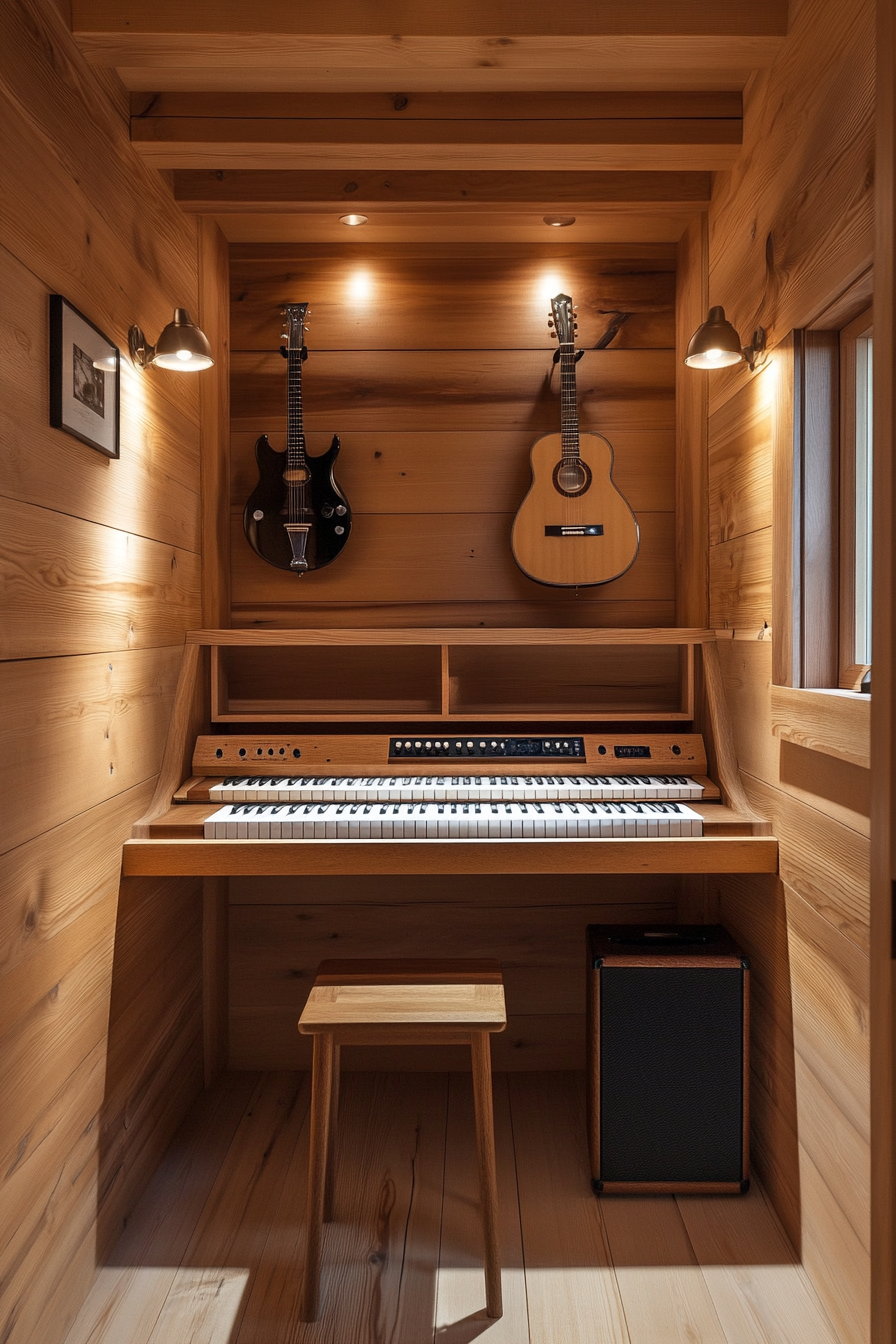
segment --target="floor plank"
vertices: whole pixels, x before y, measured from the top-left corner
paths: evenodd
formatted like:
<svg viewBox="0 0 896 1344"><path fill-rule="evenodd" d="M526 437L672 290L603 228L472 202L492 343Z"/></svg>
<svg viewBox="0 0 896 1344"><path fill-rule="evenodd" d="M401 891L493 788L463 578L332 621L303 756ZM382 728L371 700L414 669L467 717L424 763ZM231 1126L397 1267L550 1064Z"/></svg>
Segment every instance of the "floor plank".
<svg viewBox="0 0 896 1344"><path fill-rule="evenodd" d="M305 1125L272 1220L263 1265L253 1284L238 1337L239 1344L369 1344L388 1339L391 1344L420 1344L432 1339L447 1112L447 1075L369 1074L344 1074L340 1108L334 1221L325 1228L319 1320L302 1326L298 1321L298 1296L301 1276L308 1137Z"/></svg>
<svg viewBox="0 0 896 1344"><path fill-rule="evenodd" d="M599 1206L591 1191L586 1145L583 1089L576 1074L520 1075L509 1076L531 1338L539 1344L631 1344L623 1304L613 1269Z"/></svg>
<svg viewBox="0 0 896 1344"><path fill-rule="evenodd" d="M490 1321L485 1314L484 1251L479 1195L471 1081L469 1074L451 1074L450 1083L436 1317L437 1344L465 1344L487 1329L489 1344L530 1344L513 1140L506 1073L494 1075L494 1095L499 1211L499 1230L504 1316L498 1321Z"/></svg>
<svg viewBox="0 0 896 1344"><path fill-rule="evenodd" d="M201 1096L187 1118L114 1249L108 1264L103 1266L67 1338L66 1344L147 1344L158 1321L208 1194L225 1163L227 1150L251 1095L256 1074L229 1074Z"/></svg>
<svg viewBox="0 0 896 1344"><path fill-rule="evenodd" d="M492 1344L836 1344L839 1339L765 1196L756 1185L745 1198L595 1198L591 1192L585 1138L583 1074L496 1074L495 1099L505 1316L495 1323L486 1317L470 1080L468 1075L349 1072L344 1076L338 1141L335 1219L325 1230L320 1317L313 1325L297 1321L303 1254L310 1080L303 1074L229 1074L199 1099L151 1182L69 1334L66 1344L469 1344L480 1337Z"/></svg>
<svg viewBox="0 0 896 1344"><path fill-rule="evenodd" d="M677 1203L729 1344L836 1344L837 1336L761 1189L754 1185L746 1196L735 1199L679 1198Z"/></svg>
<svg viewBox="0 0 896 1344"><path fill-rule="evenodd" d="M675 1199L669 1196L630 1199L608 1196L599 1201L632 1344L657 1344L659 1322L663 1329L663 1344L693 1344L725 1344L725 1335L692 1247Z"/></svg>

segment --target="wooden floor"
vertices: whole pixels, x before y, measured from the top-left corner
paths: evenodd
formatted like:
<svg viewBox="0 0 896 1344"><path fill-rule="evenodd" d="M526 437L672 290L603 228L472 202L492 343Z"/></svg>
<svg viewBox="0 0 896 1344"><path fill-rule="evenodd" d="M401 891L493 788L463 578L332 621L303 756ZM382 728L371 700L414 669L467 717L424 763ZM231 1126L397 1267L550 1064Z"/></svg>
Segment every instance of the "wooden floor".
<svg viewBox="0 0 896 1344"><path fill-rule="evenodd" d="M494 1323L485 1318L470 1082L468 1074L344 1074L335 1221L326 1230L321 1318L314 1326L297 1323L296 1306L301 1271L309 1092L308 1075L233 1073L205 1094L189 1116L68 1336L69 1344L464 1344L482 1335L492 1344L835 1344L836 1337L761 1190L742 1198L595 1199L589 1188L582 1074L497 1074L495 1084L506 1316Z"/></svg>

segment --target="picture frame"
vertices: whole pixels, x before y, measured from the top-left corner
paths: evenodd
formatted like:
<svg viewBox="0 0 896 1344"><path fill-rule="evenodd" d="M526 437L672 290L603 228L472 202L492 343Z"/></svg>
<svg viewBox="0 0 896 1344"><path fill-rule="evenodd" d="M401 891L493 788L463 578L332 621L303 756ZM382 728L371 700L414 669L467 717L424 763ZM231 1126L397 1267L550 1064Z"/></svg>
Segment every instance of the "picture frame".
<svg viewBox="0 0 896 1344"><path fill-rule="evenodd" d="M120 458L119 426L120 422L120 350L89 319L59 294L50 294L50 423L110 458Z"/></svg>

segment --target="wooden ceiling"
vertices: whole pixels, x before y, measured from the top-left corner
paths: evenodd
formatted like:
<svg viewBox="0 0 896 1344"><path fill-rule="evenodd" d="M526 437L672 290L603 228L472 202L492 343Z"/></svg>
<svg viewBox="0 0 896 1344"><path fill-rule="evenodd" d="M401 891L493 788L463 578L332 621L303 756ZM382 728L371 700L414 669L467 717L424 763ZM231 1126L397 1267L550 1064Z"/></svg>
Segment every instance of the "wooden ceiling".
<svg viewBox="0 0 896 1344"><path fill-rule="evenodd" d="M231 240L331 240L351 233L357 241L545 239L544 214L559 211L577 216L564 238L585 241L617 237L660 241L677 239L689 214L709 202L712 172L732 167L741 149L743 89L753 74L771 64L787 32L788 0L760 0L738 8L709 0L619 0L583 5L580 0L331 0L318 6L268 0L72 0L74 35L92 63L115 67L131 95L131 141L149 164L172 172L176 195L186 209L214 214ZM337 220L348 209L370 216L364 230L346 230Z"/></svg>

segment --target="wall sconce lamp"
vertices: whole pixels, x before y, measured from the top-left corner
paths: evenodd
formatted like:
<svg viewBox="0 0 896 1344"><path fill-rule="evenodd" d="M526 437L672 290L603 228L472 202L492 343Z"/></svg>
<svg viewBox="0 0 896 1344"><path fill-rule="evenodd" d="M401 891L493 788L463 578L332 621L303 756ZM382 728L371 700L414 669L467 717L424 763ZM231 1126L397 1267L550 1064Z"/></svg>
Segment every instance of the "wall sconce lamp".
<svg viewBox="0 0 896 1344"><path fill-rule="evenodd" d="M724 307L712 306L706 319L691 337L684 363L690 367L704 369L714 369L733 365L745 361L750 369L754 372L758 359L766 350L766 331L760 326L754 331L750 346L742 346L738 333L725 316Z"/></svg>
<svg viewBox="0 0 896 1344"><path fill-rule="evenodd" d="M202 330L191 322L188 311L182 308L175 308L173 320L162 331L155 346L149 343L141 329L135 325L129 328L129 349L132 361L138 368L145 369L153 365L163 368L180 371L199 371L215 365L210 343Z"/></svg>

